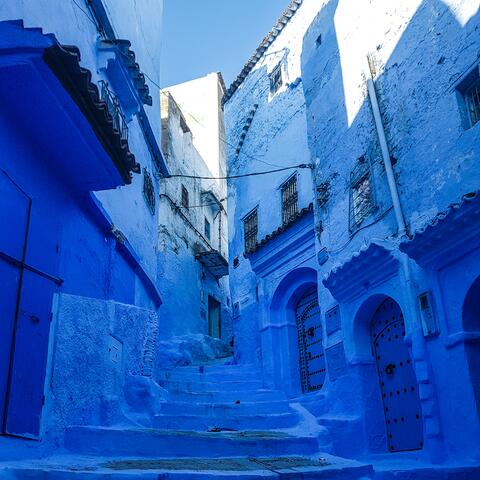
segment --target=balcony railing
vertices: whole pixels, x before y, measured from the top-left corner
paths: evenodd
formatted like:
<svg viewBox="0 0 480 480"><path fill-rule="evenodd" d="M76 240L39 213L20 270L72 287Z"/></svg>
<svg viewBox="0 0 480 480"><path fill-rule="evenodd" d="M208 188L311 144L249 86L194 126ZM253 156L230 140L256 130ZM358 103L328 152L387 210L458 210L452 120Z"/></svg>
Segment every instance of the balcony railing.
<svg viewBox="0 0 480 480"><path fill-rule="evenodd" d="M128 127L125 118L121 109L120 103L118 99L114 93L109 89L107 82L102 80L99 82L100 86L100 98L107 106L108 111L112 118L114 129L118 131L122 140L128 141Z"/></svg>

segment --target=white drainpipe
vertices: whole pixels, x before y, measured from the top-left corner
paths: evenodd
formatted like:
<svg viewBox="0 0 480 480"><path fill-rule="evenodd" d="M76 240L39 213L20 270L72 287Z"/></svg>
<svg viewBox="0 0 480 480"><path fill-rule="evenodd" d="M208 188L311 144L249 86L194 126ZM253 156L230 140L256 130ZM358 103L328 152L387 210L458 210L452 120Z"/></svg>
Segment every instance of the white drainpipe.
<svg viewBox="0 0 480 480"><path fill-rule="evenodd" d="M397 187L391 162L390 154L386 138L379 107L374 83L369 64L366 70L367 80L367 86L375 122L378 137L381 148L383 159L393 206L398 227L398 233L400 237L406 236L406 226L399 198Z"/></svg>

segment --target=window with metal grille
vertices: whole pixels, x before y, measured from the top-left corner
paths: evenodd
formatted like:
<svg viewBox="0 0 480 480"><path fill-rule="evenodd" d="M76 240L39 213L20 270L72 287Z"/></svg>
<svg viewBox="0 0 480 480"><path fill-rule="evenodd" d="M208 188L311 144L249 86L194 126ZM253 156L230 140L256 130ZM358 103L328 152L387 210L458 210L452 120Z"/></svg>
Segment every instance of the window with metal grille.
<svg viewBox="0 0 480 480"><path fill-rule="evenodd" d="M181 187L181 203L183 207L188 208L189 208L189 193L187 189L183 184Z"/></svg>
<svg viewBox="0 0 480 480"><path fill-rule="evenodd" d="M143 182L143 192L146 203L152 215L156 214L155 213L155 203L156 205L155 196L155 192L153 182L150 174L148 170L144 169Z"/></svg>
<svg viewBox="0 0 480 480"><path fill-rule="evenodd" d="M204 233L206 238L209 240L211 239L211 225L208 219L206 218L205 217L204 229Z"/></svg>
<svg viewBox="0 0 480 480"><path fill-rule="evenodd" d="M374 199L371 172L368 160L363 156L362 156L351 173L350 186L350 230L353 231L374 211Z"/></svg>
<svg viewBox="0 0 480 480"><path fill-rule="evenodd" d="M280 88L283 84L283 82L281 64L278 64L269 75L270 81L270 90L272 94L276 93Z"/></svg>
<svg viewBox="0 0 480 480"><path fill-rule="evenodd" d="M471 126L475 125L480 119L480 79L478 79L464 94L468 112Z"/></svg>
<svg viewBox="0 0 480 480"><path fill-rule="evenodd" d="M245 217L243 221L244 225L244 244L245 252L248 253L254 250L257 244L258 226L258 209L255 209Z"/></svg>
<svg viewBox="0 0 480 480"><path fill-rule="evenodd" d="M287 224L294 218L298 211L298 201L297 182L297 178L295 174L288 180L283 185L281 189L282 199L282 221L284 225Z"/></svg>

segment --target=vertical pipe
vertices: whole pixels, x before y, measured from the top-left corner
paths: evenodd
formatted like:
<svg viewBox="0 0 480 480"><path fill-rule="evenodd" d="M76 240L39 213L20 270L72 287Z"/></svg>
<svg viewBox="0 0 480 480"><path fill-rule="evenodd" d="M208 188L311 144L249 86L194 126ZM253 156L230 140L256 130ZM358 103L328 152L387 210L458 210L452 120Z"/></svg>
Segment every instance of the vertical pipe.
<svg viewBox="0 0 480 480"><path fill-rule="evenodd" d="M398 227L398 233L400 237L406 236L406 226L399 198L398 191L390 158L390 154L383 125L377 97L374 83L369 65L367 72L367 87L375 122L378 137L381 148L383 160L392 201Z"/></svg>

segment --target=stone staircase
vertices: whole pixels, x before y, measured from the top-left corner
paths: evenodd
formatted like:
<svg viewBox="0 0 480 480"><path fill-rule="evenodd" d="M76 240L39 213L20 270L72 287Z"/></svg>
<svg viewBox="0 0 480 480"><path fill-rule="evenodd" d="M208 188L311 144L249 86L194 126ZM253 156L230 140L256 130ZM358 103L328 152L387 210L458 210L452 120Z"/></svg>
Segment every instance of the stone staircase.
<svg viewBox="0 0 480 480"><path fill-rule="evenodd" d="M157 381L169 392L169 397L153 420L151 428L117 426L113 427L83 426L71 427L66 431L65 444L69 454L57 459L47 459L41 468L37 465L31 470L20 464L15 468L10 467L8 479L25 478L32 479L121 479L140 478L171 479L245 478L360 479L372 478L373 467L323 453L331 449L330 434L326 428L319 425L314 417L299 404L289 402L281 391L263 389L260 372L252 366L222 365L208 365L197 367L182 367L163 372Z"/></svg>

